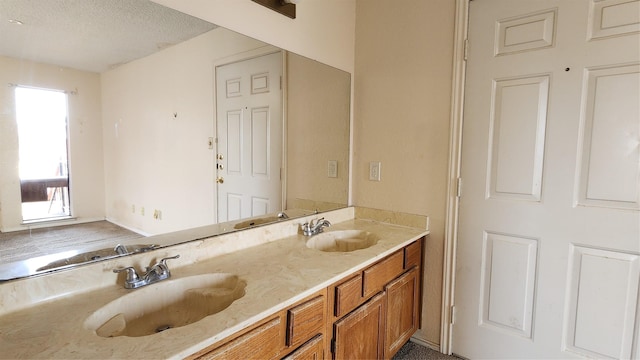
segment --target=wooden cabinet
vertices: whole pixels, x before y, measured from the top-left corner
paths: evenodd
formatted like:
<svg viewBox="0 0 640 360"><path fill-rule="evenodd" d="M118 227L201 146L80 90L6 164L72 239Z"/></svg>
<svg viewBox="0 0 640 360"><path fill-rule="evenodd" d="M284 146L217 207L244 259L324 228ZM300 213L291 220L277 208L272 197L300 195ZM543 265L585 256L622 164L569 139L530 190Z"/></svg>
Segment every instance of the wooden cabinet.
<svg viewBox="0 0 640 360"><path fill-rule="evenodd" d="M310 296L254 325L235 334L189 357L189 359L331 359L390 359L418 329L420 322L422 243L423 239L419 239L379 261Z"/></svg>
<svg viewBox="0 0 640 360"><path fill-rule="evenodd" d="M414 267L403 275L390 283L385 287L386 299L386 313L385 358L391 358L410 338L418 328L419 318L419 301L420 285L418 281L418 269Z"/></svg>
<svg viewBox="0 0 640 360"><path fill-rule="evenodd" d="M379 359L383 358L384 350L385 308L385 293L380 293L359 308L335 323L334 328L333 351L334 359Z"/></svg>
<svg viewBox="0 0 640 360"><path fill-rule="evenodd" d="M326 351L331 353L333 359L389 359L403 346L418 329L420 321L422 241L421 238L372 265L329 288L329 304L332 315L328 318L333 321L333 328L327 328L327 334L333 333L333 339Z"/></svg>

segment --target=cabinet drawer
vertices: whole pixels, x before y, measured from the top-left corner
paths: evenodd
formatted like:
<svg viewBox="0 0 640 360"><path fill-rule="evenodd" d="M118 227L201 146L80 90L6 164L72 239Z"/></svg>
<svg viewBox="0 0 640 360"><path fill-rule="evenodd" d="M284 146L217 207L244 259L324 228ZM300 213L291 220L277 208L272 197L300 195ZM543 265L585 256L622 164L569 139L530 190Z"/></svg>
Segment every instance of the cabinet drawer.
<svg viewBox="0 0 640 360"><path fill-rule="evenodd" d="M365 298L374 294L382 290L385 285L403 272L404 260L404 251L400 250L378 263L363 271L363 295Z"/></svg>
<svg viewBox="0 0 640 360"><path fill-rule="evenodd" d="M325 303L325 296L319 296L287 310L287 346L292 347L298 346L310 339L317 334L321 334L325 323L325 319L324 315Z"/></svg>
<svg viewBox="0 0 640 360"><path fill-rule="evenodd" d="M354 309L360 304L362 297L362 275L359 274L335 287L335 301L334 316L339 317L349 312Z"/></svg>
<svg viewBox="0 0 640 360"><path fill-rule="evenodd" d="M404 270L408 269L414 266L421 266L421 242L423 241L419 240L405 247L404 252Z"/></svg>
<svg viewBox="0 0 640 360"><path fill-rule="evenodd" d="M316 337L309 341L305 344L283 359L284 360L321 360L325 357L323 356L324 352L323 335L317 335Z"/></svg>
<svg viewBox="0 0 640 360"><path fill-rule="evenodd" d="M216 349L203 355L197 357L198 360L211 359L273 359L277 358L282 347L281 317L279 316L272 319L260 326Z"/></svg>

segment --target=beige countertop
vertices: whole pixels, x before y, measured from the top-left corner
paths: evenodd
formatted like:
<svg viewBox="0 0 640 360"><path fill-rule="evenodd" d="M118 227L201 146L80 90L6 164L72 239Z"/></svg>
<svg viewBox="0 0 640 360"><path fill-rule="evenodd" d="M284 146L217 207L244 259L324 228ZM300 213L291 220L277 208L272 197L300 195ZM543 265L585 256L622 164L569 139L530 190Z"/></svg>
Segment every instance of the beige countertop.
<svg viewBox="0 0 640 360"><path fill-rule="evenodd" d="M0 358L62 358L69 359L134 358L139 359L182 358L206 347L326 287L347 275L369 265L428 233L427 230L386 224L365 220L353 219L335 224L325 232L347 229L367 230L380 236L379 242L369 248L346 253L330 253L307 248L304 244L308 238L302 235L287 236L270 242L172 268L172 279L166 281L176 280L187 276L208 273L232 273L246 282L245 295L220 312L189 325L171 329L153 335L138 337L121 336L110 338L100 337L85 327L84 322L95 311L112 301L135 290L127 290L119 283L55 298L35 305L0 315ZM169 247L166 252L170 255L174 252ZM270 227L264 227L266 233Z"/></svg>

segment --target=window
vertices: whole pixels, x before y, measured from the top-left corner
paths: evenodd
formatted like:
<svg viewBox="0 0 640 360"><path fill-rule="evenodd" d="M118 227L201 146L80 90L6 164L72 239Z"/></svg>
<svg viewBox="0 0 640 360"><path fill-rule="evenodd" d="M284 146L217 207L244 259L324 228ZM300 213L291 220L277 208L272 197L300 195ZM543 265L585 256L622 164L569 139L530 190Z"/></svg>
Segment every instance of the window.
<svg viewBox="0 0 640 360"><path fill-rule="evenodd" d="M19 173L21 188L23 221L48 220L54 218L70 216L68 163L67 118L67 95L60 91L21 87L15 89L16 116L18 129L19 163Z"/></svg>

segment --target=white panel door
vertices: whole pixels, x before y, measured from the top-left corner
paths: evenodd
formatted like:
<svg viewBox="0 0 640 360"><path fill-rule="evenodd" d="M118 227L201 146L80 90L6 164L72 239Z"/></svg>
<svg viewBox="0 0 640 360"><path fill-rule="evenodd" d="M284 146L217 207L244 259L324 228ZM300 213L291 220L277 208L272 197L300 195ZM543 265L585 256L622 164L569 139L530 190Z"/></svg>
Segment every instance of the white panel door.
<svg viewBox="0 0 640 360"><path fill-rule="evenodd" d="M216 166L217 172L218 222L230 221L280 211L282 202L282 186L281 178L283 125L281 80L282 70L282 56L280 52L251 59L216 67L217 145Z"/></svg>
<svg viewBox="0 0 640 360"><path fill-rule="evenodd" d="M468 358L640 358L639 284L640 269L640 1L625 0L539 0L535 1L481 0L470 2L469 42L462 150L462 191L456 256L454 316L452 352Z"/></svg>

